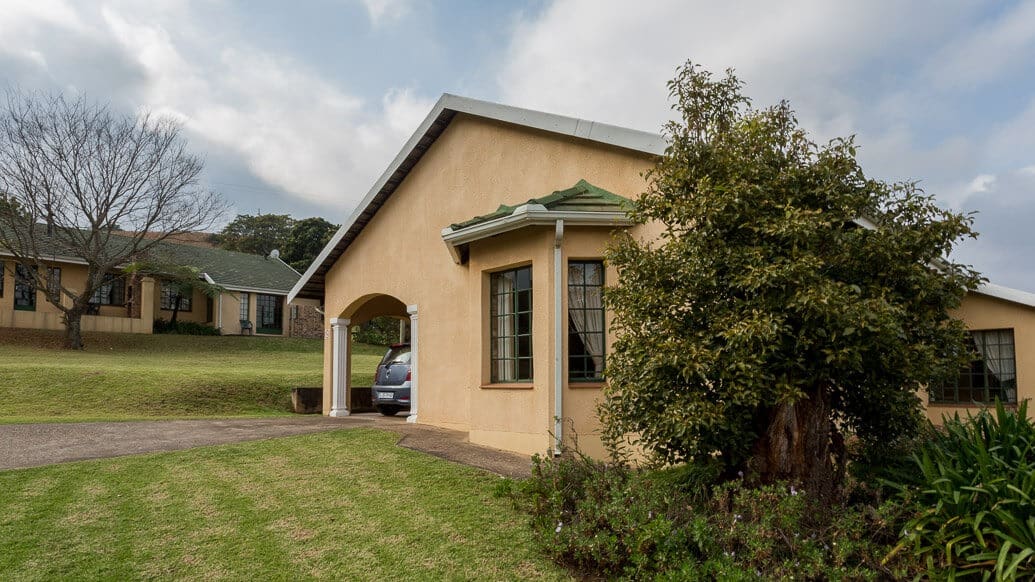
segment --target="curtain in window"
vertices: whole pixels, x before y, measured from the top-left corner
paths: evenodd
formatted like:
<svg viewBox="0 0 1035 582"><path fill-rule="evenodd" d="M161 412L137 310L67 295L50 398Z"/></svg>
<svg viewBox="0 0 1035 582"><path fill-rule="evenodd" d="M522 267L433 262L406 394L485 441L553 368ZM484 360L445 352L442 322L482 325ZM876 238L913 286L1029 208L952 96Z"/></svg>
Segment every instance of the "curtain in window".
<svg viewBox="0 0 1035 582"><path fill-rule="evenodd" d="M514 359L516 355L515 318L515 283L514 274L510 272L493 277L495 285L492 291L495 296L495 317L493 323L495 327L496 354L494 359L495 371L495 378L501 382L514 381L517 377L517 367Z"/></svg>
<svg viewBox="0 0 1035 582"><path fill-rule="evenodd" d="M604 340L602 310L602 279L599 265L589 264L571 264L569 268L569 284L568 288L569 316L592 359L598 374L604 369ZM584 275L586 286L573 286L570 281L583 281Z"/></svg>
<svg viewBox="0 0 1035 582"><path fill-rule="evenodd" d="M1016 402L1016 376L1014 346L1012 331L1008 330L996 330L992 331L978 331L972 332L975 343L988 371L998 379L1000 385L1003 389L1005 402Z"/></svg>

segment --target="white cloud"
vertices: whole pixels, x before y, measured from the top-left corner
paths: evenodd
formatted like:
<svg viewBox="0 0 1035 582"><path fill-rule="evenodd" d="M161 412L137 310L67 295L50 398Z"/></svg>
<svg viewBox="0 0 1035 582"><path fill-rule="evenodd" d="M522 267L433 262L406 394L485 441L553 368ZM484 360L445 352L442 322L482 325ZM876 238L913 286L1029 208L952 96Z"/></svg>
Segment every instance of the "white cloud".
<svg viewBox="0 0 1035 582"><path fill-rule="evenodd" d="M432 104L408 90L390 89L381 102L369 102L326 80L299 62L267 52L260 47L229 34L215 34L189 7L176 2L141 5L108 4L96 13L75 14L71 4L52 3L42 15L25 12L21 17L26 25L44 20L77 27L131 63L143 78L130 104L180 119L198 147L206 145L233 153L261 180L298 198L344 212L356 204L410 133Z"/></svg>
<svg viewBox="0 0 1035 582"><path fill-rule="evenodd" d="M1013 204L1029 223L1035 219L1035 206L1023 202L1035 198L1035 185L1014 179L1015 169L1031 163L1030 153L1035 147L1035 100L1026 111L988 111L977 114L959 104L986 85L1027 70L1035 55L1035 0L996 10L972 2L822 1L695 3L671 0L636 3L635 9L618 0L554 0L539 12L519 17L498 68L497 85L502 102L655 131L671 116L665 87L677 66L690 59L716 74L731 66L746 84L745 91L761 107L788 98L805 128L819 141L856 133L860 161L870 176L892 180L921 180L921 186L951 208L973 209L976 202L985 205ZM972 247L1001 253L1014 263L1035 255L1035 243L1020 242L996 231L1000 244ZM980 123L998 116L1014 117L996 126Z"/></svg>
<svg viewBox="0 0 1035 582"><path fill-rule="evenodd" d="M989 191L990 187L996 182L996 176L989 174L982 174L975 177L968 185L966 191L967 194L975 194Z"/></svg>
<svg viewBox="0 0 1035 582"><path fill-rule="evenodd" d="M978 84L1030 67L1035 58L1035 0L1026 0L1012 5L1005 5L1001 13L991 21L968 30L953 42L948 44L932 58L927 73L933 81L945 86L963 88L971 88Z"/></svg>
<svg viewBox="0 0 1035 582"><path fill-rule="evenodd" d="M376 27L386 22L397 20L407 15L411 9L411 5L409 0L361 0L364 6L370 19L372 25Z"/></svg>

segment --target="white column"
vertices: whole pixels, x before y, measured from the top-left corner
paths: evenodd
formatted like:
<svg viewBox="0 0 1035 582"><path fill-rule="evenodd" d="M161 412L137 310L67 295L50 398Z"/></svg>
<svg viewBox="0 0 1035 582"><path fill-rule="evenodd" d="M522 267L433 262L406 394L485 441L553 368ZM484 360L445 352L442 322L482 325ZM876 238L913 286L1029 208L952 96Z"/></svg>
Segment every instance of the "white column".
<svg viewBox="0 0 1035 582"><path fill-rule="evenodd" d="M411 371L410 412L407 418L407 422L412 423L416 423L418 418L418 405L419 401L418 392L418 364L419 360L418 343L418 314L416 305L408 305L407 310L410 317L410 339L411 361Z"/></svg>
<svg viewBox="0 0 1035 582"><path fill-rule="evenodd" d="M347 393L349 386L350 358L349 351L350 340L349 333L349 326L350 320L345 318L332 318L330 322L332 327L332 407L329 416L336 417L349 416Z"/></svg>

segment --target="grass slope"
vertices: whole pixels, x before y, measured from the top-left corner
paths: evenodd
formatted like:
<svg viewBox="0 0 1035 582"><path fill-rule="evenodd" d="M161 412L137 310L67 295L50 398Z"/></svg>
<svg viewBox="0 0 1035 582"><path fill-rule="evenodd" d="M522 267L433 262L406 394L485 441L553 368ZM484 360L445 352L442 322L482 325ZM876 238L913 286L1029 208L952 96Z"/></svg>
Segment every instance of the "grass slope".
<svg viewBox="0 0 1035 582"><path fill-rule="evenodd" d="M72 463L41 468L0 472L0 571L4 580L157 578L286 580L323 578L365 580L461 579L478 580L561 578L565 575L532 550L526 519L505 500L492 496L498 477L395 446L395 434L373 430L348 430L167 453Z"/></svg>
<svg viewBox="0 0 1035 582"><path fill-rule="evenodd" d="M296 338L218 337L162 335L86 334L87 351L73 352L60 349L61 333L28 330L0 329L0 422L25 422L221 416L256 416L289 414L291 387L322 385L322 341ZM353 385L369 385L384 348L376 346L353 345Z"/></svg>

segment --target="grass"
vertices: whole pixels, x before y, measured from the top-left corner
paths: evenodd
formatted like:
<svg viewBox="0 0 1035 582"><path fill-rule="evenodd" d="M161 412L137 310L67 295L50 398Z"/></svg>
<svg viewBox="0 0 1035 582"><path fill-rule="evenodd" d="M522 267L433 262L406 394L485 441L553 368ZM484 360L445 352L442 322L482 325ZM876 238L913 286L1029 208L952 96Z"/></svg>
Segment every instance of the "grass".
<svg viewBox="0 0 1035 582"><path fill-rule="evenodd" d="M0 472L0 567L4 580L85 579L238 579L286 580L327 578L364 580L459 579L561 579L566 575L533 551L525 517L493 493L498 477L396 446L394 434L372 430L346 430L184 451L72 463L41 468Z"/></svg>
<svg viewBox="0 0 1035 582"><path fill-rule="evenodd" d="M89 334L85 335L86 351L74 352L61 349L61 332L0 328L0 423L202 417L259 416L289 414L291 387L322 385L322 340L289 338L181 336L171 335ZM384 348L359 344L353 346L353 386L369 385Z"/></svg>

